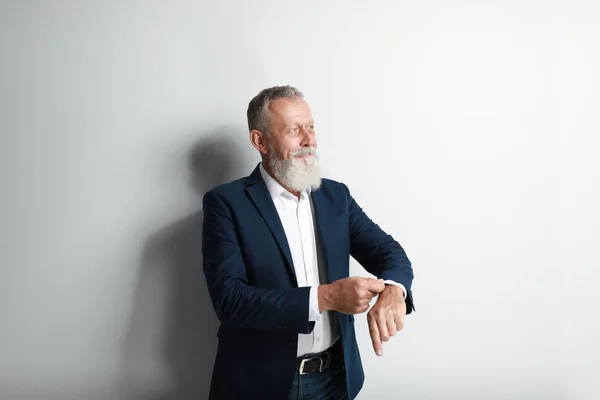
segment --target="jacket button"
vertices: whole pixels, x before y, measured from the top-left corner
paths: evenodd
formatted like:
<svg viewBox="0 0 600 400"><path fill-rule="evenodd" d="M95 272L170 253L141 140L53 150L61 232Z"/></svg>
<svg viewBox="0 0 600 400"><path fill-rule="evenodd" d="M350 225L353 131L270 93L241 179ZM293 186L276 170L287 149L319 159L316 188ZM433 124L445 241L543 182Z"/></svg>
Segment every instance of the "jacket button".
<svg viewBox="0 0 600 400"><path fill-rule="evenodd" d="M296 342L292 342L294 341L288 343L289 348L290 347L292 347L296 346Z"/></svg>

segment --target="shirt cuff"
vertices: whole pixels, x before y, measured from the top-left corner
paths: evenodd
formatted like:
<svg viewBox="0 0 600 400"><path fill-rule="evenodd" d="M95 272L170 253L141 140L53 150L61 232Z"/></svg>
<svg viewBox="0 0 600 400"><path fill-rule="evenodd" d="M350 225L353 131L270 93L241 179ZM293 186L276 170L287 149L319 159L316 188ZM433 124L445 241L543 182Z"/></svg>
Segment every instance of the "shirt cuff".
<svg viewBox="0 0 600 400"><path fill-rule="evenodd" d="M318 287L314 286L310 288L309 301L309 322L319 322L321 317L321 313L319 312L318 299Z"/></svg>
<svg viewBox="0 0 600 400"><path fill-rule="evenodd" d="M392 280L384 280L384 284L388 284L397 286L401 287L402 290L404 295L404 299L406 299L407 292L406 289L403 285Z"/></svg>

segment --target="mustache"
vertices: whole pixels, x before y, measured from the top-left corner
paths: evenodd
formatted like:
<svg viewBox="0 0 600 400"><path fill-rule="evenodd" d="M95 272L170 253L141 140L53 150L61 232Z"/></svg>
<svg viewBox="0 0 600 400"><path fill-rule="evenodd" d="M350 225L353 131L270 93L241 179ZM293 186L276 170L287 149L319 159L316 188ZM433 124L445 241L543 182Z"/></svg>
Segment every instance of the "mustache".
<svg viewBox="0 0 600 400"><path fill-rule="evenodd" d="M317 154L316 148L314 147L307 147L291 152L291 155L294 156L298 156L311 155L316 156Z"/></svg>

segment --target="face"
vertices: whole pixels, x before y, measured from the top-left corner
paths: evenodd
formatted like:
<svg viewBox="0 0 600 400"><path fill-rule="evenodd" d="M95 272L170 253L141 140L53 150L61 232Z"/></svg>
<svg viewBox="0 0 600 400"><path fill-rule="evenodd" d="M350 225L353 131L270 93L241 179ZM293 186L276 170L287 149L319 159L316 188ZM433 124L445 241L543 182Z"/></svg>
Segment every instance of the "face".
<svg viewBox="0 0 600 400"><path fill-rule="evenodd" d="M261 153L272 174L281 184L299 192L304 190L315 189L319 187L321 178L318 156L316 151L317 145L312 114L309 106L303 98L296 99L279 99L271 103L270 108L271 121L269 135L265 135L257 131L252 131L251 136L254 145Z"/></svg>
<svg viewBox="0 0 600 400"><path fill-rule="evenodd" d="M276 154L277 158L285 160L295 157L299 159L305 159L312 156L303 153L303 149L312 148L316 149L317 145L312 114L309 106L304 99L299 98L294 100L288 99L279 99L271 103L270 112L271 118L269 142L271 148Z"/></svg>

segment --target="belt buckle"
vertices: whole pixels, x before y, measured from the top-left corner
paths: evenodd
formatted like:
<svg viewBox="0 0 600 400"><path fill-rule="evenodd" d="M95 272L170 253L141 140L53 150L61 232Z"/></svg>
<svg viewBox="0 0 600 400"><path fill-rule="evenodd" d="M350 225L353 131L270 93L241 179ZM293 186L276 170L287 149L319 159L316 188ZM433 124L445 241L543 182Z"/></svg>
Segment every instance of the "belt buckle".
<svg viewBox="0 0 600 400"><path fill-rule="evenodd" d="M319 357L313 357L311 358L303 359L300 364L299 370L299 374L302 375L308 374L308 372L304 372L304 366L307 361L310 361L315 359L319 359L320 363L319 369L319 373L323 371L323 366L324 362L323 358Z"/></svg>

